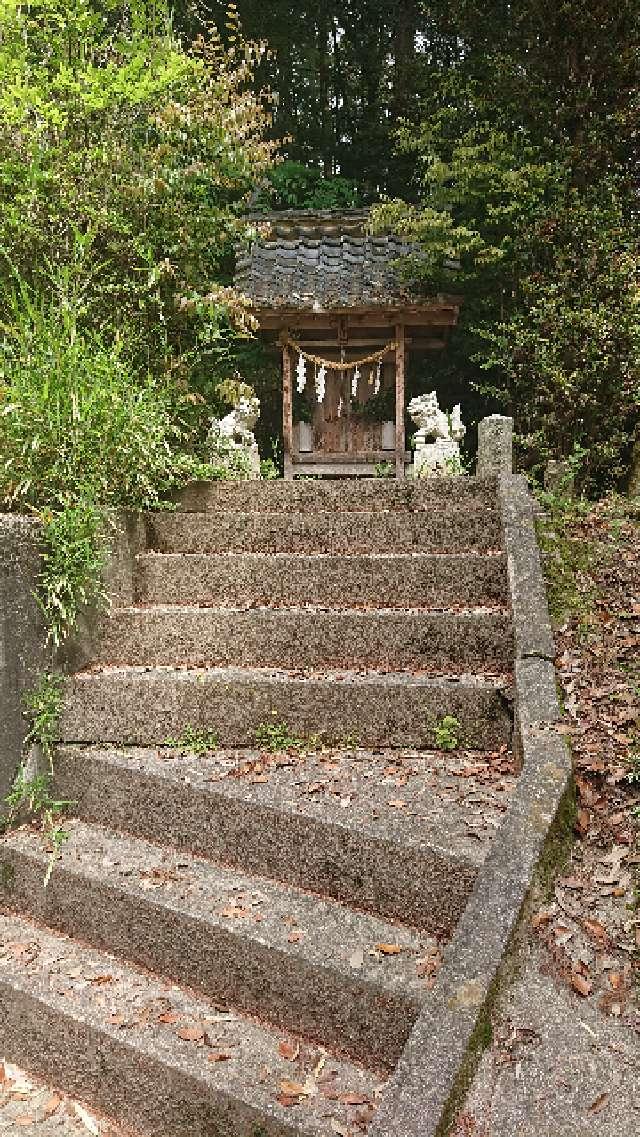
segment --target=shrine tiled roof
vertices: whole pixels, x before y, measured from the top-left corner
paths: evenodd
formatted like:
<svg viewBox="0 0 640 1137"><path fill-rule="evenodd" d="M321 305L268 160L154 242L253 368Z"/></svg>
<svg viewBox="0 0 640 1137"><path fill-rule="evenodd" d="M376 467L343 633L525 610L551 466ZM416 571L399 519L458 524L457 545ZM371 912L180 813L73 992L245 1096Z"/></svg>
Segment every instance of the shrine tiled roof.
<svg viewBox="0 0 640 1137"><path fill-rule="evenodd" d="M268 225L268 230L254 241L249 249L238 254L235 285L259 308L315 310L386 307L402 304L415 294L408 283L401 280L393 262L417 250L394 235L371 236L366 233L367 210L350 210L342 212L288 211L277 214L255 216L250 219L261 226Z"/></svg>

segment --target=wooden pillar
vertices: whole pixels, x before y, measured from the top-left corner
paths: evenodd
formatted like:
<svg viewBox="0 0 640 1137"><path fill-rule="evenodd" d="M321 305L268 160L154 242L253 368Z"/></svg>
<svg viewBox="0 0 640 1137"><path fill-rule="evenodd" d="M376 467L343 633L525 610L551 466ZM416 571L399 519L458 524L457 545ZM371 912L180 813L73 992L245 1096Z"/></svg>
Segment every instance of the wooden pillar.
<svg viewBox="0 0 640 1137"><path fill-rule="evenodd" d="M285 480L293 480L293 399L291 361L290 349L284 341L288 333L284 329L282 346L283 376L283 440L284 476Z"/></svg>
<svg viewBox="0 0 640 1137"><path fill-rule="evenodd" d="M396 478L404 478L405 474L405 369L406 354L405 329L403 324L398 324L395 331L396 347L395 359L396 371L396 436L395 445L396 467Z"/></svg>

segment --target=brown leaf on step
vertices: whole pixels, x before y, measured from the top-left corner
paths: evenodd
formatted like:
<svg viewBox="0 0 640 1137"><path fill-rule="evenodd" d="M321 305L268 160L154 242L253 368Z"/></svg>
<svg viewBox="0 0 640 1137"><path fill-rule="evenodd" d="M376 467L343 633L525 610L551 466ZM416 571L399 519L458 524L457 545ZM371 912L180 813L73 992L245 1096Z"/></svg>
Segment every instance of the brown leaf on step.
<svg viewBox="0 0 640 1137"><path fill-rule="evenodd" d="M60 1106L62 1102L62 1098L57 1094L53 1094L43 1106L43 1115L45 1119L53 1116Z"/></svg>
<svg viewBox="0 0 640 1137"><path fill-rule="evenodd" d="M371 1104L367 1104L364 1108L357 1111L354 1116L354 1120L357 1125L364 1129L368 1127L374 1116L375 1112L375 1107Z"/></svg>
<svg viewBox="0 0 640 1137"><path fill-rule="evenodd" d="M181 1015L174 1013L170 1012L166 1012L158 1016L158 1022L166 1024L173 1025L180 1021Z"/></svg>
<svg viewBox="0 0 640 1137"><path fill-rule="evenodd" d="M351 1106L364 1105L369 1104L369 1099L366 1095L355 1093L346 1093L341 1095L338 1100L343 1104Z"/></svg>
<svg viewBox="0 0 640 1137"><path fill-rule="evenodd" d="M609 975L609 982L612 989L616 991L620 990L624 985L624 975L620 972L611 972Z"/></svg>
<svg viewBox="0 0 640 1137"><path fill-rule="evenodd" d="M588 935L599 943L602 944L608 940L607 930L601 922L595 919L589 918L585 918L582 922L584 928Z"/></svg>
<svg viewBox="0 0 640 1137"><path fill-rule="evenodd" d="M602 1092L589 1106L587 1111L591 1114L597 1114L605 1107L608 1102L610 1096L608 1092Z"/></svg>
<svg viewBox="0 0 640 1137"><path fill-rule="evenodd" d="M387 943L375 943L375 949L385 955L396 955L401 953L403 949L401 946Z"/></svg>
<svg viewBox="0 0 640 1137"><path fill-rule="evenodd" d="M531 920L531 924L532 928L536 929L548 923L552 918L552 913L544 910L541 910L533 916Z"/></svg>
<svg viewBox="0 0 640 1137"><path fill-rule="evenodd" d="M224 918L234 919L233 918L239 919L247 917L252 914L249 909L236 906L229 906L229 907L222 909L218 914Z"/></svg>
<svg viewBox="0 0 640 1137"><path fill-rule="evenodd" d="M593 988L593 982L576 972L573 972L570 977L571 986L573 987L575 991L583 997L587 997L591 992Z"/></svg>
<svg viewBox="0 0 640 1137"><path fill-rule="evenodd" d="M4 1063L0 1061L0 1085L6 1081L6 1073Z"/></svg>
<svg viewBox="0 0 640 1137"><path fill-rule="evenodd" d="M15 1118L14 1122L17 1126L24 1127L28 1127L34 1125L36 1120L33 1115L26 1114L24 1115L20 1115Z"/></svg>
<svg viewBox="0 0 640 1137"><path fill-rule="evenodd" d="M276 1094L276 1101L281 1105L285 1107L291 1107L300 1104L300 1097L288 1095L282 1093Z"/></svg>
<svg viewBox="0 0 640 1137"><path fill-rule="evenodd" d="M113 976L110 974L102 974L88 978L88 982L91 984L100 985L104 985L113 982Z"/></svg>
<svg viewBox="0 0 640 1137"><path fill-rule="evenodd" d="M298 1097L307 1095L308 1091L305 1086L301 1083L285 1079L280 1082L280 1092L287 1096Z"/></svg>
<svg viewBox="0 0 640 1137"><path fill-rule="evenodd" d="M287 939L289 943L297 943L301 941L304 936L304 932L300 931L293 931L288 935Z"/></svg>
<svg viewBox="0 0 640 1137"><path fill-rule="evenodd" d="M284 1040L279 1043L278 1051L281 1057L285 1058L286 1060L293 1061L299 1056L300 1050L299 1044L290 1042L286 1040Z"/></svg>
<svg viewBox="0 0 640 1137"><path fill-rule="evenodd" d="M218 1051L208 1055L208 1061L212 1063L226 1062L233 1059L235 1057L231 1053L223 1051Z"/></svg>
<svg viewBox="0 0 640 1137"><path fill-rule="evenodd" d="M203 1025L194 1025L192 1026L182 1027L176 1031L177 1036L186 1041L196 1042L200 1041L204 1038L205 1032Z"/></svg>
<svg viewBox="0 0 640 1137"><path fill-rule="evenodd" d="M585 836L589 830L590 818L589 810L584 809L580 809L577 811L576 822L576 828L580 835Z"/></svg>

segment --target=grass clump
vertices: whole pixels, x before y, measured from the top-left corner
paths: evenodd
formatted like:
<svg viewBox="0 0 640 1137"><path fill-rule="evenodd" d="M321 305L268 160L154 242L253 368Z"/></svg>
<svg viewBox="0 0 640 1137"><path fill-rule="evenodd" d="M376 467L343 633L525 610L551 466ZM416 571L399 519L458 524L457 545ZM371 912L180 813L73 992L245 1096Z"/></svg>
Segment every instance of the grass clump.
<svg viewBox="0 0 640 1137"><path fill-rule="evenodd" d="M435 726L433 731L434 735L434 742L437 749L444 751L451 751L456 750L460 743L461 725L459 721L455 716L449 715L445 715Z"/></svg>
<svg viewBox="0 0 640 1137"><path fill-rule="evenodd" d="M290 750L302 750L308 745L310 740L294 735L285 721L280 722L262 723L257 728L255 732L255 740L259 747L272 753Z"/></svg>
<svg viewBox="0 0 640 1137"><path fill-rule="evenodd" d="M29 727L24 743L24 759L9 793L4 800L7 811L1 822L1 827L6 830L26 816L39 826L50 851L44 882L47 887L54 866L69 835L61 821L62 815L71 802L55 798L52 793L53 773L53 750L62 703L62 680L60 676L45 672L39 679L35 687L24 699L25 712L29 721ZM27 768L27 756L33 746L38 748L49 769L44 772L30 775Z"/></svg>

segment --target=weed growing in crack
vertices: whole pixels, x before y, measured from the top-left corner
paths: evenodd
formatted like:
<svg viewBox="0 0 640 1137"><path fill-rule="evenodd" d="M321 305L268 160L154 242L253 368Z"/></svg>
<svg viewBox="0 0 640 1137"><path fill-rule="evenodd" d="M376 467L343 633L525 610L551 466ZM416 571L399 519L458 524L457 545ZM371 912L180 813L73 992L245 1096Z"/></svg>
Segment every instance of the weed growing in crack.
<svg viewBox="0 0 640 1137"><path fill-rule="evenodd" d="M53 868L69 835L60 821L64 811L73 802L55 798L52 794L53 772L53 750L62 703L62 676L46 672L41 675L34 689L25 696L24 705L30 724L24 743L24 759L9 793L4 800L8 810L1 822L2 828L6 830L27 816L39 825L44 839L49 848L49 856L44 881L45 889L49 882ZM48 764L48 772L28 776L26 758L32 747L38 747L42 758Z"/></svg>
<svg viewBox="0 0 640 1137"><path fill-rule="evenodd" d="M258 726L255 732L255 740L258 746L272 753L289 750L299 750L312 747L317 738L305 739L292 734L287 723L283 722L263 723Z"/></svg>
<svg viewBox="0 0 640 1137"><path fill-rule="evenodd" d="M449 715L445 715L435 726L433 731L434 735L434 742L437 749L444 751L453 751L459 746L460 742L461 725L459 721L455 716Z"/></svg>
<svg viewBox="0 0 640 1137"><path fill-rule="evenodd" d="M211 730L198 729L188 725L178 738L169 738L165 739L165 745L178 750L183 754L188 753L201 758L217 750L219 742L217 734Z"/></svg>

